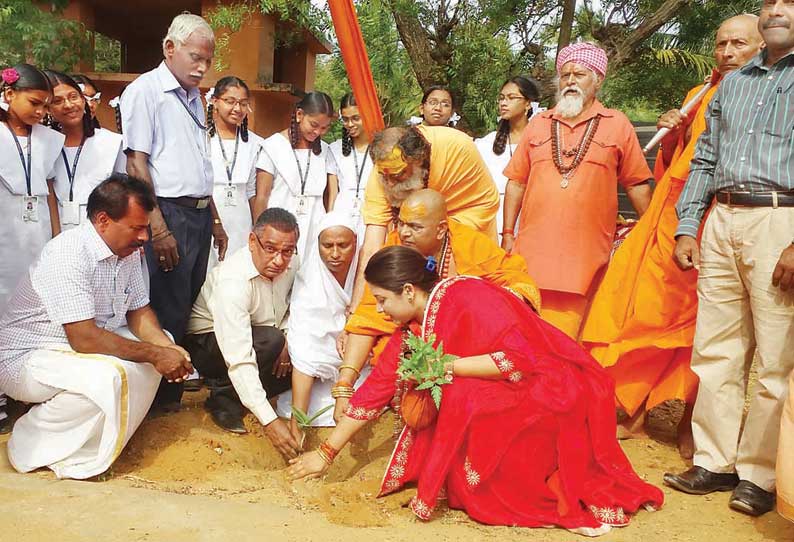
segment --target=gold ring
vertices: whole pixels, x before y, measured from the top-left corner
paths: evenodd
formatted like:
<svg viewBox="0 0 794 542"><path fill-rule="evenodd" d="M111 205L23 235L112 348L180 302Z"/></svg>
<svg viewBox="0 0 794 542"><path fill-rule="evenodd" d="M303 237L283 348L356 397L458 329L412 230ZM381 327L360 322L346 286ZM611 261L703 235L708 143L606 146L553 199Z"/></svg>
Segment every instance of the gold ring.
<svg viewBox="0 0 794 542"><path fill-rule="evenodd" d="M159 259L159 261L165 261L166 259L166 257L164 256L160 256Z"/></svg>

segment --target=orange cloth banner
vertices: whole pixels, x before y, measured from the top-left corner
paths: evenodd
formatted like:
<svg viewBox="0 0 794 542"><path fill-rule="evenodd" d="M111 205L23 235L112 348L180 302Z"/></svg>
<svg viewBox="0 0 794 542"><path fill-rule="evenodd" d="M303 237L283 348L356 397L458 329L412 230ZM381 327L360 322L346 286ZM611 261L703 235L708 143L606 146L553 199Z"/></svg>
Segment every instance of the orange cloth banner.
<svg viewBox="0 0 794 542"><path fill-rule="evenodd" d="M371 136L376 132L384 129L384 122L365 45L352 0L328 0L335 31L352 90L361 115L365 131Z"/></svg>

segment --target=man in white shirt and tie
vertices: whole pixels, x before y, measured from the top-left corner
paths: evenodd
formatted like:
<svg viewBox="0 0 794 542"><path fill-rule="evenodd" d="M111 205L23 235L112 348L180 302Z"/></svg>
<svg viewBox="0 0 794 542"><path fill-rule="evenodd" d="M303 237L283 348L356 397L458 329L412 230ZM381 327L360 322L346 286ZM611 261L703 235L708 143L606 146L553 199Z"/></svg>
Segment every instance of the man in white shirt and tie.
<svg viewBox="0 0 794 542"><path fill-rule="evenodd" d="M184 12L173 19L163 43L164 61L155 69L141 75L126 88L121 99L124 150L127 156L127 173L152 184L157 197L157 205L151 215L151 241L144 246L150 278L151 303L163 327L171 333L178 344L182 341L193 304L205 280L212 236L222 261L226 250L227 238L212 200L213 180L204 109L198 86L211 66L215 44L213 31L202 17ZM177 409L183 386L163 384L154 403L166 410Z"/></svg>
<svg viewBox="0 0 794 542"><path fill-rule="evenodd" d="M291 382L289 375L291 368L284 331L287 327L288 307L291 290L298 266L296 252L299 233L296 218L283 208L269 208L259 216L249 237L248 246L240 249L211 271L193 307L184 344L211 393L206 405L216 424L231 432L246 433L242 420L245 405L265 428L265 433L277 449L287 458L296 457L300 447L285 422L277 417L268 399L290 389Z"/></svg>

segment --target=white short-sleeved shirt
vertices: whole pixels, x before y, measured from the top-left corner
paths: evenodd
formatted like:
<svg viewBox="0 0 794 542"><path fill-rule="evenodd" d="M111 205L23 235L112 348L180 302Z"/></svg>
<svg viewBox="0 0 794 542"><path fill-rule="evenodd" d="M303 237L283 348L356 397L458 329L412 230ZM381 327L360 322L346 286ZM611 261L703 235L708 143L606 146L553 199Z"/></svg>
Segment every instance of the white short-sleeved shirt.
<svg viewBox="0 0 794 542"><path fill-rule="evenodd" d="M63 134L41 125L33 125L30 138L17 136L25 160L27 160L28 145L31 145L31 195L38 196L48 196L47 178L51 178L53 168L63 146L65 138ZM7 123L0 123L0 187L4 188L13 194L20 195L27 195L26 177L16 144Z"/></svg>
<svg viewBox="0 0 794 542"><path fill-rule="evenodd" d="M206 131L197 124L206 125L205 113L198 88L192 88L186 93L164 62L155 69L141 75L127 87L121 97L121 107L124 150L143 152L149 155L149 168L157 197L206 197L212 194L213 176ZM196 119L191 116L186 107L191 110Z"/></svg>
<svg viewBox="0 0 794 542"><path fill-rule="evenodd" d="M94 319L97 326L112 332L126 325L126 312L139 309L150 304L143 278L140 255L136 252L124 258L117 257L105 243L91 223L86 223L61 234L46 244L38 261L33 264L9 301L7 309L0 322L0 392L12 389L17 383L24 361L32 351L39 349L68 347L69 343L63 327L64 324Z"/></svg>
<svg viewBox="0 0 794 542"><path fill-rule="evenodd" d="M316 227L325 212L322 199L328 183L328 175L337 175L337 165L325 142L321 142L321 153L315 156L310 149L293 149L288 139L282 133L277 133L264 140L257 168L269 173L274 176L272 189L267 207L280 207L296 215L300 230L300 236L298 242L298 253L302 261L306 259L308 249L312 244L309 240L316 240L318 234ZM306 178L306 183L302 190L306 200L304 214L297 213L301 196L301 169Z"/></svg>
<svg viewBox="0 0 794 542"><path fill-rule="evenodd" d="M122 136L105 129L97 129L93 137L86 139L79 157L72 190L73 200L83 205L87 204L88 197L95 187L115 172L124 173L126 168L126 158L122 149ZM53 169L54 179L54 189L59 202L69 201L70 191L69 178L63 156L60 152ZM73 168L78 149L78 147L64 147L69 169Z"/></svg>

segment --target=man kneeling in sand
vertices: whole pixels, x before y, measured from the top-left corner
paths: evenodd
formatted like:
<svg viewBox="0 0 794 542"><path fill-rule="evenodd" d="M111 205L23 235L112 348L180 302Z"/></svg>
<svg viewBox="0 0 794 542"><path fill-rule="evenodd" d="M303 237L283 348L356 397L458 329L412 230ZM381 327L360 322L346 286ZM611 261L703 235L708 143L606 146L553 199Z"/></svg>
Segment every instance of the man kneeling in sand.
<svg viewBox="0 0 794 542"><path fill-rule="evenodd" d="M168 339L150 306L142 274L139 250L148 237L149 215L157 203L151 188L141 180L115 173L94 189L86 204L89 222L51 239L17 288L0 323L0 390L17 400L35 404L15 425L8 446L9 461L20 473L47 466L59 477L83 479L102 473L110 467L145 416L157 391L161 376L177 382L193 372L188 353Z"/></svg>

